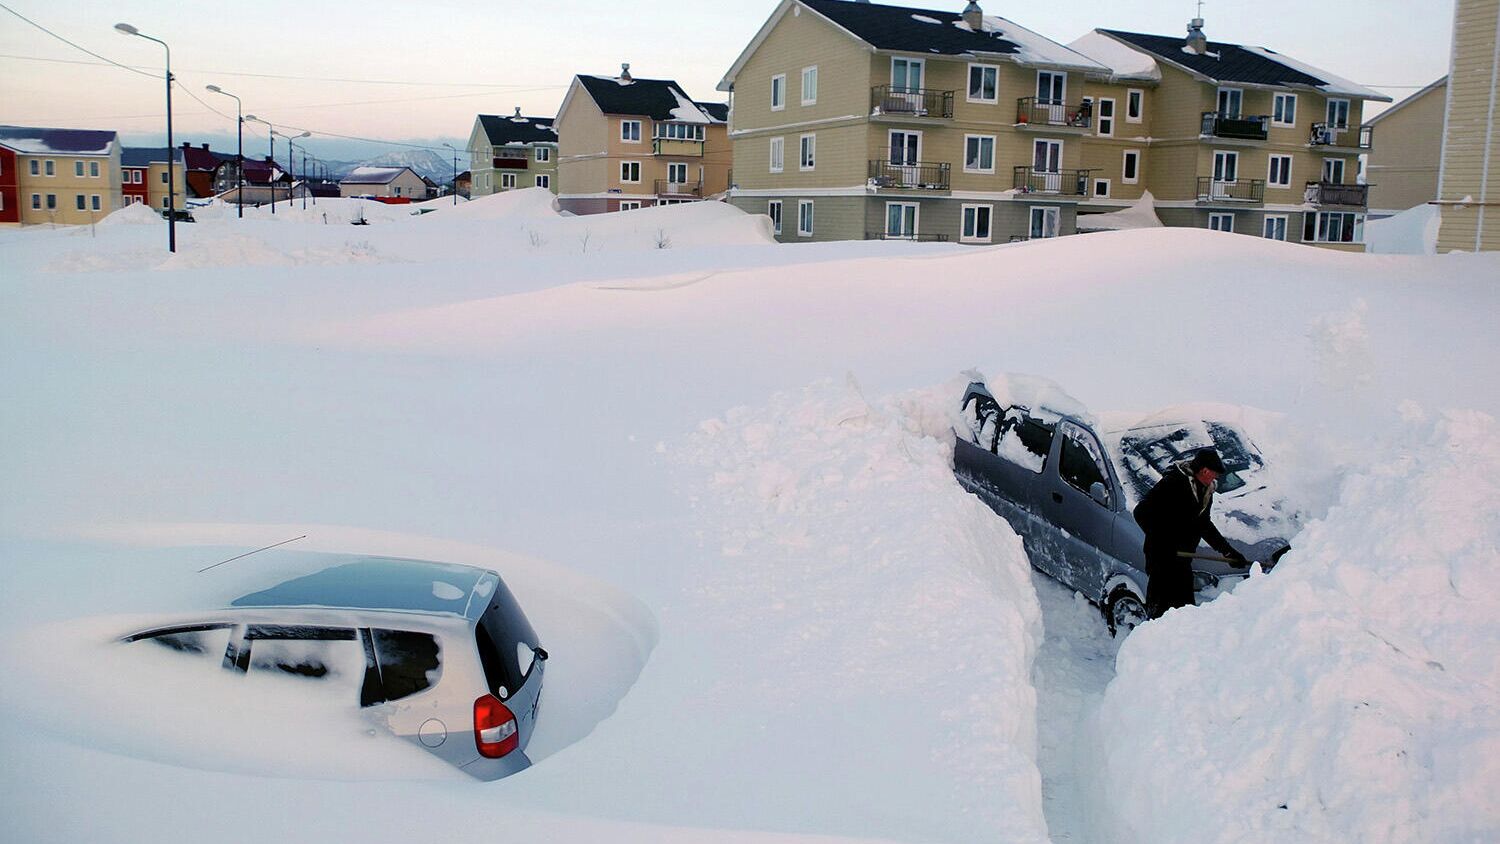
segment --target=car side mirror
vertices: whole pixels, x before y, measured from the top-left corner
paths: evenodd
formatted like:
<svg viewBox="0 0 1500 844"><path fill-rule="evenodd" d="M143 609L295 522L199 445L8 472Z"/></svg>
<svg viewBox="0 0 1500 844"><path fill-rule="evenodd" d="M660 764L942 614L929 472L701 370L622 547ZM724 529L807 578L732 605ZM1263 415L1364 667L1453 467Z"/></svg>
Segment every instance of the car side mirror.
<svg viewBox="0 0 1500 844"><path fill-rule="evenodd" d="M1095 502L1103 506L1109 506L1109 497L1107 489L1102 482L1093 482L1089 488L1089 495Z"/></svg>
<svg viewBox="0 0 1500 844"><path fill-rule="evenodd" d="M547 651L539 646L533 649L536 659L544 662L549 659L549 655Z"/></svg>

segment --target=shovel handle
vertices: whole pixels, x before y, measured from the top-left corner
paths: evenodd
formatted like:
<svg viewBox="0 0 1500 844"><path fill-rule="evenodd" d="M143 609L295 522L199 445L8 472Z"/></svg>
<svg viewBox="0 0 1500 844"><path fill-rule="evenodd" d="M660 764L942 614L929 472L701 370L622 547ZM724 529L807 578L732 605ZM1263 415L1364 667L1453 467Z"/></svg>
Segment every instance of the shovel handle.
<svg viewBox="0 0 1500 844"><path fill-rule="evenodd" d="M1189 552L1177 552L1177 556L1183 558L1196 559L1220 562L1237 566L1243 565L1224 556Z"/></svg>

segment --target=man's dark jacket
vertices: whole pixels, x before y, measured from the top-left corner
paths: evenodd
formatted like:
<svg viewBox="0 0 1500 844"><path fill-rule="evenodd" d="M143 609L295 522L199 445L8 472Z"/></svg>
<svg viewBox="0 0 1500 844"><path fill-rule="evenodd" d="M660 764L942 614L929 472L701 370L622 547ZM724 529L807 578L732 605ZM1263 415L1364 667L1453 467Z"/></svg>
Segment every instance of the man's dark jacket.
<svg viewBox="0 0 1500 844"><path fill-rule="evenodd" d="M1145 533L1144 551L1149 567L1158 560L1169 561L1178 560L1177 552L1195 552L1203 540L1222 554L1236 556L1235 551L1210 520L1213 491L1204 492L1192 477L1186 463L1172 466L1134 509L1134 517Z"/></svg>

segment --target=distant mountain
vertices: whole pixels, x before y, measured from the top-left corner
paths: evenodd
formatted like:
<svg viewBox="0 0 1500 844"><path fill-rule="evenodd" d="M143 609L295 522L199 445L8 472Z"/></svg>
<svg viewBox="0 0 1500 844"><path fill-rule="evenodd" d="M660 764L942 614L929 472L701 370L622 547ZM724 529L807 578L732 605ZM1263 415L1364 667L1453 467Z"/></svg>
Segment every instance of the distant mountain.
<svg viewBox="0 0 1500 844"><path fill-rule="evenodd" d="M406 149L380 155L376 157L354 162L327 161L334 178L341 178L358 166L405 166L439 184L445 184L452 180L454 167L451 153L447 154L421 149ZM465 154L458 160L458 168L460 172L468 169L468 160Z"/></svg>

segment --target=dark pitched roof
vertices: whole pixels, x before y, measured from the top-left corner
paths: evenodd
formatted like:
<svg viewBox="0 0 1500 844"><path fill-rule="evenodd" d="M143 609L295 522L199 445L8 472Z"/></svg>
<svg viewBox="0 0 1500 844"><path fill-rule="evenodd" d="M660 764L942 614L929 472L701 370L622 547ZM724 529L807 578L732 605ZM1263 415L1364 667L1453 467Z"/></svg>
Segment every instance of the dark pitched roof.
<svg viewBox="0 0 1500 844"><path fill-rule="evenodd" d="M972 53L1011 54L1019 51L1019 45L991 33L978 33L953 25L962 20L962 14L915 8L850 2L846 0L801 0L804 4L877 49L953 55Z"/></svg>
<svg viewBox="0 0 1500 844"><path fill-rule="evenodd" d="M1165 60L1189 69L1210 79L1221 82L1232 82L1276 86L1301 86L1324 87L1332 82L1299 70L1239 45L1219 42L1209 42L1206 54L1200 55L1184 49L1184 38L1126 32L1106 29L1101 31Z"/></svg>
<svg viewBox="0 0 1500 844"><path fill-rule="evenodd" d="M717 103L701 102L695 101L695 105L699 106L710 117L716 121L727 123L729 118L729 107L728 103Z"/></svg>
<svg viewBox="0 0 1500 844"><path fill-rule="evenodd" d="M211 171L216 170L227 161L232 162L236 156L229 154L217 153L203 146L193 146L184 142L182 149L182 157L185 161L186 169L194 170Z"/></svg>
<svg viewBox="0 0 1500 844"><path fill-rule="evenodd" d="M167 150L163 148L145 147L122 147L121 152L121 165L132 167L146 167L153 163L165 163L168 159Z"/></svg>
<svg viewBox="0 0 1500 844"><path fill-rule="evenodd" d="M23 154L44 154L107 155L117 138L117 133L111 130L82 130L0 125L0 144Z"/></svg>
<svg viewBox="0 0 1500 844"><path fill-rule="evenodd" d="M557 143L558 135L553 126L553 119L540 117L485 115L478 115L478 119L491 145L496 146L514 143L524 144L543 143Z"/></svg>
<svg viewBox="0 0 1500 844"><path fill-rule="evenodd" d="M708 122L711 118L696 107L698 114L685 116L672 113L686 104L696 106L677 83L671 80L635 79L627 83L614 78L580 75L577 78L604 114L645 116L657 121Z"/></svg>

